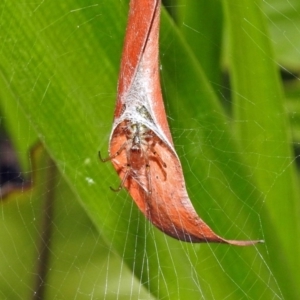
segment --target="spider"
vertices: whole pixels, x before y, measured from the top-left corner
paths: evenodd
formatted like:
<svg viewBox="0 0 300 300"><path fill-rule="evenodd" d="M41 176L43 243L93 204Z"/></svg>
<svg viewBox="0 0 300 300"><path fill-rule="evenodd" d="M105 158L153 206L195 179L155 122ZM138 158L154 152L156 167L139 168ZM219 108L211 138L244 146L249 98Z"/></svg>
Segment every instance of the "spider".
<svg viewBox="0 0 300 300"><path fill-rule="evenodd" d="M115 153L110 156L103 159L99 150L99 157L102 162L106 162L111 160L115 158L121 154L125 149L126 153L126 157L127 161L125 166L126 168L125 174L118 188L114 188L110 187L112 191L118 192L123 188L126 181L130 175L132 176L135 172L139 170L143 167L145 167L148 188L146 192L149 197L151 194L151 178L150 174L149 151L155 156L159 164L165 168L168 166L166 164L158 154L155 149L155 146L158 142L160 145L161 140L157 137L155 133L145 125L139 122L133 122L128 120L124 120L116 129L113 138L126 134L125 135L127 139ZM144 107L140 108L143 109Z"/></svg>

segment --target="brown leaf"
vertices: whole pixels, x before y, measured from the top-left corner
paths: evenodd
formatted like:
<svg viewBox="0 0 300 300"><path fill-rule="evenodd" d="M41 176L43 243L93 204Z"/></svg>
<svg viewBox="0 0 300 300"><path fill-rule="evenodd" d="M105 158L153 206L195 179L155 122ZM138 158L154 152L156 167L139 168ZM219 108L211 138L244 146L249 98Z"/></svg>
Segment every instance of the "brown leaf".
<svg viewBox="0 0 300 300"><path fill-rule="evenodd" d="M119 188L113 190L119 191L123 186L127 189L141 211L155 226L168 235L179 240L190 242L207 242L224 243L242 246L256 244L259 240L247 241L226 240L215 234L210 228L197 214L191 202L187 193L181 164L174 147L165 112L160 85L158 61L158 45L160 1L146 0L131 0L129 18L122 58L118 89L118 95L112 131L110 141L110 156L102 161L111 160L121 180Z"/></svg>

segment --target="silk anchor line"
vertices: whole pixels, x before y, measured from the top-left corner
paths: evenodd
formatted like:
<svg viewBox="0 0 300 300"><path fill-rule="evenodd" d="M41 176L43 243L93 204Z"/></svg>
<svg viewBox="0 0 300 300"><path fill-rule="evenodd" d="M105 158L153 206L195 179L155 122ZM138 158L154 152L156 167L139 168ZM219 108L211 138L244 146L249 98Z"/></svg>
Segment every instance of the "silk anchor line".
<svg viewBox="0 0 300 300"><path fill-rule="evenodd" d="M109 157L103 159L99 153L100 159L104 162L111 161L121 180L120 187L111 190L117 191L126 188L141 211L152 224L166 234L181 241L197 243L206 242L224 243L241 246L252 245L260 241L257 240L241 241L224 239L213 232L211 228L198 216L191 202L187 193L181 164L174 147L164 107L160 84L159 74L158 49L160 8L161 4L160 0L131 0L126 34L122 56L118 87L118 93L109 147Z"/></svg>

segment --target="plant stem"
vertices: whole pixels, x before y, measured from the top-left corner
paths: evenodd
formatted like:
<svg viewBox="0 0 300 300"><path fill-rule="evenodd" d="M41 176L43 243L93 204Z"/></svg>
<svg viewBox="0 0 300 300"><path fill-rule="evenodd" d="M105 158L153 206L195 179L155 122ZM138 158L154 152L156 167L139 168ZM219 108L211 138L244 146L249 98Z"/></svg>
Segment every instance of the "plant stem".
<svg viewBox="0 0 300 300"><path fill-rule="evenodd" d="M38 251L37 262L35 280L32 298L34 300L40 300L44 299L45 293L46 282L46 278L48 273L48 269L50 256L50 252L52 231L52 224L54 209L55 190L55 186L57 174L56 166L51 158L49 158L49 161L46 180L46 188L43 208L42 211L42 222L41 226L39 246Z"/></svg>

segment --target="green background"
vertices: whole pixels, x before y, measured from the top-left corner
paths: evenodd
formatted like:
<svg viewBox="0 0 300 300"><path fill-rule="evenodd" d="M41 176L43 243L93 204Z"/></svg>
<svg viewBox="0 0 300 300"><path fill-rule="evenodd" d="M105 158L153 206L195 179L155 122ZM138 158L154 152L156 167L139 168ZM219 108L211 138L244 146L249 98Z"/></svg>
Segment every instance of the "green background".
<svg viewBox="0 0 300 300"><path fill-rule="evenodd" d="M265 244L242 248L223 245L182 243L165 236L146 221L126 192L112 193L108 186L118 186L119 179L111 165L100 163L97 158L98 149L104 154L107 148L114 108L119 67L129 2L116 0L76 0L31 2L6 0L0 7L1 56L0 99L1 127L8 132L26 176L34 168L32 190L14 193L1 202L0 293L2 299L32 299L38 258L38 241L41 236L42 207L49 190L49 155L57 166L57 175L51 188L55 193L54 216L51 222L53 230L45 294L45 299L235 299L297 299L300 267L299 187L295 153L299 139L299 50L300 6L297 1L258 1L254 0L168 1L162 14L160 47L161 79L167 113L176 149L183 165L189 195L199 215L220 235L230 239L265 239ZM36 151L28 158L30 149L38 139L44 146L45 152Z"/></svg>

